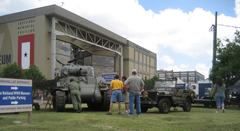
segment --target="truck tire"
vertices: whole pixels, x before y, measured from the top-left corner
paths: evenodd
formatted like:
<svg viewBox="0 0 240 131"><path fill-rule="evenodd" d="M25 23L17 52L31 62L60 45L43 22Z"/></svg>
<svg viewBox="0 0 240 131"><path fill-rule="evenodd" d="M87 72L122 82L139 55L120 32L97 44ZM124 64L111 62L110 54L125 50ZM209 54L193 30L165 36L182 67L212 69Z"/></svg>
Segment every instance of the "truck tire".
<svg viewBox="0 0 240 131"><path fill-rule="evenodd" d="M102 110L105 111L109 110L110 102L111 95L110 95L109 91L104 91L103 94L103 98L102 102L103 100L102 106Z"/></svg>
<svg viewBox="0 0 240 131"><path fill-rule="evenodd" d="M158 103L158 108L160 113L165 113L166 114L170 111L171 103L169 99L167 98L162 98L164 99L160 99L160 101Z"/></svg>
<svg viewBox="0 0 240 131"><path fill-rule="evenodd" d="M88 103L87 104L89 110L93 110L97 108L97 106L93 103L90 102Z"/></svg>
<svg viewBox="0 0 240 131"><path fill-rule="evenodd" d="M88 102L87 105L89 110L104 111L105 111L109 110L110 102L110 98L111 96L108 91L104 91L103 93L102 91L102 102L100 103L92 102Z"/></svg>
<svg viewBox="0 0 240 131"><path fill-rule="evenodd" d="M53 100L53 103L55 111L60 112L66 111L65 110L65 98L66 100L65 92L61 91L56 91L56 93Z"/></svg>
<svg viewBox="0 0 240 131"><path fill-rule="evenodd" d="M190 112L191 110L191 101L192 100L188 99L184 102L183 109L183 111L186 112Z"/></svg>
<svg viewBox="0 0 240 131"><path fill-rule="evenodd" d="M33 105L35 109L36 110L40 110L40 106L39 103L33 103Z"/></svg>

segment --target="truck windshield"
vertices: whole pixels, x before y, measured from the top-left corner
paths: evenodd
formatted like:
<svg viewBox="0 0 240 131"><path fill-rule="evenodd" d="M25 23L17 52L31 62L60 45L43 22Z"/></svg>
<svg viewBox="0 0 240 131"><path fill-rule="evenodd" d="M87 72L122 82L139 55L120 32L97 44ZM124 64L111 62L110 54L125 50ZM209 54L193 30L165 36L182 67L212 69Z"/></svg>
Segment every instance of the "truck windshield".
<svg viewBox="0 0 240 131"><path fill-rule="evenodd" d="M174 88L175 86L175 81L156 81L154 87L155 88Z"/></svg>

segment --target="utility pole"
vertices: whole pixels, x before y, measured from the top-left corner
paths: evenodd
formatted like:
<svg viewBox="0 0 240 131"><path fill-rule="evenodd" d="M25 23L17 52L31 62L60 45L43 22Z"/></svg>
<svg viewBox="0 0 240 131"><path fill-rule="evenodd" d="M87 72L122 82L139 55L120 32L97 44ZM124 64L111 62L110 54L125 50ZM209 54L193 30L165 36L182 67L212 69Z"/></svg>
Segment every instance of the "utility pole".
<svg viewBox="0 0 240 131"><path fill-rule="evenodd" d="M216 63L216 58L217 44L217 12L215 12L215 25L213 27L213 56L212 67L214 67Z"/></svg>

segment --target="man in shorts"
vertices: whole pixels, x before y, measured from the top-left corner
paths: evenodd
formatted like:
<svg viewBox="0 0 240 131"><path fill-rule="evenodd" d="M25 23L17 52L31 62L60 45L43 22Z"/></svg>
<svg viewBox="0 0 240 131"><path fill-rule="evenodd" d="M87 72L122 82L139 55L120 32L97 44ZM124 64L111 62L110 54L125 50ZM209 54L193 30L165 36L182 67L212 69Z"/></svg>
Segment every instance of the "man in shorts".
<svg viewBox="0 0 240 131"><path fill-rule="evenodd" d="M115 76L114 80L111 81L110 88L111 99L110 103L109 112L108 111L107 115L112 115L112 113L113 103L117 103L118 105L118 114L121 114L121 110L120 112L121 107L121 103L120 103L122 99L122 97L123 83L120 79L119 81L119 75L115 75Z"/></svg>

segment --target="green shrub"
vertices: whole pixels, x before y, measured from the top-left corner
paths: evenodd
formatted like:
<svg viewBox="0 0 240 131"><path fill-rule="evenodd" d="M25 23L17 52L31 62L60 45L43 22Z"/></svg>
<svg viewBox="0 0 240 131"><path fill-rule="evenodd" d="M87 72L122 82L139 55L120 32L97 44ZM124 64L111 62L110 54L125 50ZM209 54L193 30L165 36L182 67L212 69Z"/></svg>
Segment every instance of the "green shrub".
<svg viewBox="0 0 240 131"><path fill-rule="evenodd" d="M40 71L37 66L33 65L31 65L29 69L23 70L23 78L26 79L30 79L34 81L40 80L44 80L45 78Z"/></svg>
<svg viewBox="0 0 240 131"><path fill-rule="evenodd" d="M15 63L13 64L8 65L4 68L3 68L2 72L1 76L2 75L1 77L8 78L22 78L22 71L20 67Z"/></svg>

